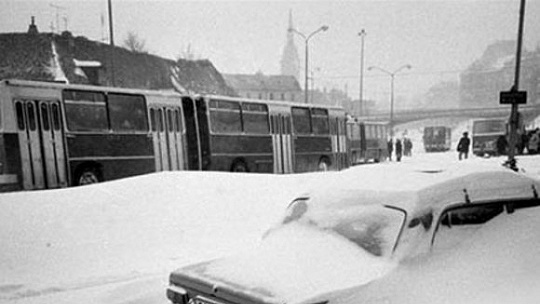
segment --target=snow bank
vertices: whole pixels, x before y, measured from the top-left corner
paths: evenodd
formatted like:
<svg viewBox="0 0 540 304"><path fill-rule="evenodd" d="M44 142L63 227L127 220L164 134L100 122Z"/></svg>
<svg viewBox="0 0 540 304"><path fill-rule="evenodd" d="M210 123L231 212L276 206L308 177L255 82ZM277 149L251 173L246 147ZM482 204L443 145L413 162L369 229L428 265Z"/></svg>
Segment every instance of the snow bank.
<svg viewBox="0 0 540 304"><path fill-rule="evenodd" d="M258 243L261 235L283 215L286 207L298 193L306 192L311 185L344 183L345 179L335 179L336 173L287 175L235 174L204 172L165 172L94 185L67 189L0 194L0 302L25 304L42 303L66 304L81 301L108 304L131 304L166 303L165 289L170 271L187 264L233 254ZM399 276L386 276L368 285L396 293L397 303L412 303L416 299L435 299L433 303L443 303L448 295L471 295L473 290L479 290L477 298L496 299L504 303L516 293L535 295L540 277L538 270L538 211L516 213L516 220L508 225L494 221L486 232L447 256L435 257L428 263L413 263L397 268ZM399 170L403 166L434 168L457 162L455 153L416 154L411 158L404 158L403 162L361 166L350 169L350 176L364 173L375 174L377 166L382 179L389 170ZM518 158L526 173L538 177L540 173L540 156ZM503 158L480 159L473 158L463 162L472 169L485 163L502 164ZM319 260L342 253L320 243ZM302 242L289 243L291 250L303 251ZM360 279L347 272L341 280ZM376 268L374 274L384 273L385 267ZM358 294L346 302L358 303ZM490 281L484 285L485 274L489 275ZM355 254L343 249L352 258Z"/></svg>
<svg viewBox="0 0 540 304"><path fill-rule="evenodd" d="M300 187L300 176L308 179L309 175L287 176L190 172L154 174L95 185L67 189L0 194L0 239L3 247L0 257L0 300L11 300L135 279L159 272L165 273L181 265L213 257L232 253L234 249L248 246L257 241L262 233L275 222Z"/></svg>

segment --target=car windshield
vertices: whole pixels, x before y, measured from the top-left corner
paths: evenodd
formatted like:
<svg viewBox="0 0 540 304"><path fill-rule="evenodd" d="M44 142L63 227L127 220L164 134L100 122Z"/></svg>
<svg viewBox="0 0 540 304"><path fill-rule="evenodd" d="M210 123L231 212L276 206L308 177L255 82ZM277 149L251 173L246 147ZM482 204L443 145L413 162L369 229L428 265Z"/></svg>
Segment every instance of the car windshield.
<svg viewBox="0 0 540 304"><path fill-rule="evenodd" d="M334 233L345 238L370 253L376 256L383 256L387 257L392 254L397 242L406 218L406 214L404 210L381 205L369 205L349 206L334 210L324 209L321 213L321 210L310 210L307 199L294 201L289 208L288 212L283 221L284 224L295 221Z"/></svg>

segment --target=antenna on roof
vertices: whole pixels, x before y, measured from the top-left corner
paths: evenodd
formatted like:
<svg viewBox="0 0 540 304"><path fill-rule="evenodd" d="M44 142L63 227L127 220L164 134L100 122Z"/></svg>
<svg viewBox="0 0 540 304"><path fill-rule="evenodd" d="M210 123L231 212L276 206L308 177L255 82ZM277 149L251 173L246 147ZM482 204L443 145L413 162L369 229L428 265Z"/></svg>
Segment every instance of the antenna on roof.
<svg viewBox="0 0 540 304"><path fill-rule="evenodd" d="M54 3L49 3L49 5L55 9L56 27L56 31L59 32L60 32L59 12L59 10L65 10L65 7L53 4Z"/></svg>
<svg viewBox="0 0 540 304"><path fill-rule="evenodd" d="M535 186L534 185L533 183L532 187L534 198L537 199L539 198L538 193Z"/></svg>

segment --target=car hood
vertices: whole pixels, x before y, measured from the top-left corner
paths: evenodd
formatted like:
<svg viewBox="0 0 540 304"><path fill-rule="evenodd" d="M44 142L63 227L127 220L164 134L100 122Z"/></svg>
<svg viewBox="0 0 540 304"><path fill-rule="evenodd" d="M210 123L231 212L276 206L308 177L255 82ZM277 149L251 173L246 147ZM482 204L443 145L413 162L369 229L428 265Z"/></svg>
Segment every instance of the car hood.
<svg viewBox="0 0 540 304"><path fill-rule="evenodd" d="M336 234L295 223L291 223L281 227L271 233L253 250L234 256L185 267L174 272L171 276L171 283L193 289L227 299L233 296L250 299L250 302L265 303L293 303L304 302L314 297L319 298L323 294L338 290L366 284L386 274L394 268L395 264L390 260L372 255L348 240Z"/></svg>

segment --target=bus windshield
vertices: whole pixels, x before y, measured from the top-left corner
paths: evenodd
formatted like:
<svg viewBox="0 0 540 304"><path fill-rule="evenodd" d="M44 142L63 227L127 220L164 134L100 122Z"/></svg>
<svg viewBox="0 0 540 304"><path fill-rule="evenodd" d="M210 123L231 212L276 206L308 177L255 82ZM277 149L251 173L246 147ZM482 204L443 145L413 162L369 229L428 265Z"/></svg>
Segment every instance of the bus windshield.
<svg viewBox="0 0 540 304"><path fill-rule="evenodd" d="M505 133L506 129L506 122L503 120L490 120L488 121L475 121L473 127L473 134L495 133Z"/></svg>

